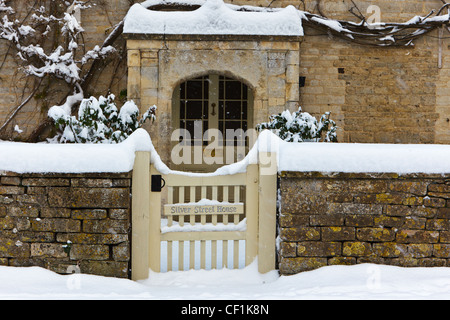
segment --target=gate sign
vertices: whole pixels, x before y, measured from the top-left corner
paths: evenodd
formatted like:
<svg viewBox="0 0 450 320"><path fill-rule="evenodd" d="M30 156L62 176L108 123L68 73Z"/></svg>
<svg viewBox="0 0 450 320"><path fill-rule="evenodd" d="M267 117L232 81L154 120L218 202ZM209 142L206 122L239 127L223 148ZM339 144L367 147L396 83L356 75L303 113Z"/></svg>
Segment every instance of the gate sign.
<svg viewBox="0 0 450 320"><path fill-rule="evenodd" d="M174 204L168 204L164 205L164 213L166 216L171 215L189 215L228 214L240 214L244 213L244 203L228 203L224 204L216 201L215 203L206 203L204 204L200 202L198 203Z"/></svg>

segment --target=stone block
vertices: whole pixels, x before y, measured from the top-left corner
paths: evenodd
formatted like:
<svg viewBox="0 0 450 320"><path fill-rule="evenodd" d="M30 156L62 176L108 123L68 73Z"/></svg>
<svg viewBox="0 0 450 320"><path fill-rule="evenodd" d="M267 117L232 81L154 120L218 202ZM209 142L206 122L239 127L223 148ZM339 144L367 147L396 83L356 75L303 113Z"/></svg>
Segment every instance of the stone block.
<svg viewBox="0 0 450 320"><path fill-rule="evenodd" d="M130 213L128 209L110 209L109 211L109 215L111 219L125 220L129 219L130 215Z"/></svg>
<svg viewBox="0 0 450 320"><path fill-rule="evenodd" d="M342 250L344 256L351 256L358 257L371 255L373 253L371 244L366 242L360 242L357 241L353 242L344 242Z"/></svg>
<svg viewBox="0 0 450 320"><path fill-rule="evenodd" d="M81 222L76 220L67 219L49 218L43 218L45 219L33 220L31 222L31 231L39 231L60 232L77 232L81 231Z"/></svg>
<svg viewBox="0 0 450 320"><path fill-rule="evenodd" d="M375 203L389 204L403 204L404 202L404 196L403 194L393 193L383 193L379 194L375 194Z"/></svg>
<svg viewBox="0 0 450 320"><path fill-rule="evenodd" d="M14 232L26 230L29 230L31 226L30 218L28 217L13 217L14 223L13 233ZM36 219L38 219L37 217Z"/></svg>
<svg viewBox="0 0 450 320"><path fill-rule="evenodd" d="M107 260L109 257L109 246L105 245L91 245L77 244L73 244L70 253L70 260Z"/></svg>
<svg viewBox="0 0 450 320"><path fill-rule="evenodd" d="M440 238L439 242L444 243L450 243L450 231L441 231L440 234Z"/></svg>
<svg viewBox="0 0 450 320"><path fill-rule="evenodd" d="M405 221L403 227L405 229L425 229L427 219L413 216L407 216L406 218L405 216Z"/></svg>
<svg viewBox="0 0 450 320"><path fill-rule="evenodd" d="M322 241L344 241L355 240L355 228L351 227L323 227L321 228L322 236Z"/></svg>
<svg viewBox="0 0 450 320"><path fill-rule="evenodd" d="M40 210L40 216L43 218L70 218L71 214L71 210L68 208L54 208L42 207Z"/></svg>
<svg viewBox="0 0 450 320"><path fill-rule="evenodd" d="M14 228L15 226L15 218L8 216L4 216L6 217L0 218L0 230L10 230Z"/></svg>
<svg viewBox="0 0 450 320"><path fill-rule="evenodd" d="M9 216L16 217L38 217L39 215L39 210L37 207L27 206L11 206L7 208L7 213Z"/></svg>
<svg viewBox="0 0 450 320"><path fill-rule="evenodd" d="M384 227L399 228L403 226L405 222L406 219L402 217L397 217L389 216L381 215L383 216L378 216L374 217L374 226L380 227Z"/></svg>
<svg viewBox="0 0 450 320"><path fill-rule="evenodd" d="M112 186L115 187L130 187L131 185L131 179L113 179L112 182Z"/></svg>
<svg viewBox="0 0 450 320"><path fill-rule="evenodd" d="M391 191L408 193L417 195L424 196L427 194L427 189L428 185L427 181L393 181L388 184L388 189Z"/></svg>
<svg viewBox="0 0 450 320"><path fill-rule="evenodd" d="M354 265L357 263L357 259L354 257L332 257L328 259L328 265Z"/></svg>
<svg viewBox="0 0 450 320"><path fill-rule="evenodd" d="M385 258L389 258L398 257L405 255L407 252L407 247L405 244L401 244L394 242L385 242L381 243L374 243L372 247L375 255Z"/></svg>
<svg viewBox="0 0 450 320"><path fill-rule="evenodd" d="M310 225L313 226L340 226L344 225L344 215L334 214L332 215L312 215L310 218Z"/></svg>
<svg viewBox="0 0 450 320"><path fill-rule="evenodd" d="M432 207L437 208L446 207L446 200L442 198L435 198L425 197L423 200L423 205L426 207Z"/></svg>
<svg viewBox="0 0 450 320"><path fill-rule="evenodd" d="M28 187L27 188L27 194L30 195L46 195L47 191L47 188L45 187L35 187L30 186Z"/></svg>
<svg viewBox="0 0 450 320"><path fill-rule="evenodd" d="M383 206L380 204L372 204L350 203L328 203L328 214L350 214L355 215L353 214L374 215L381 215L383 211Z"/></svg>
<svg viewBox="0 0 450 320"><path fill-rule="evenodd" d="M23 178L22 183L25 186L41 187L60 186L70 186L70 179L66 178Z"/></svg>
<svg viewBox="0 0 450 320"><path fill-rule="evenodd" d="M356 232L356 236L358 240L364 241L379 242L386 242L393 241L395 238L396 234L394 230L393 229L385 228L357 228Z"/></svg>
<svg viewBox="0 0 450 320"><path fill-rule="evenodd" d="M10 176L0 177L0 183L3 185L8 185L19 186L21 183L21 179L20 177Z"/></svg>
<svg viewBox="0 0 450 320"><path fill-rule="evenodd" d="M143 89L154 88L158 88L159 78L158 67L156 66L154 67L142 67L141 70L141 85Z"/></svg>
<svg viewBox="0 0 450 320"><path fill-rule="evenodd" d="M128 245L120 245L116 246L113 246L112 251L112 257L114 261L129 261L131 257L130 254L130 250Z"/></svg>
<svg viewBox="0 0 450 320"><path fill-rule="evenodd" d="M426 230L433 231L445 230L445 231L449 230L449 220L447 219L428 219L426 223Z"/></svg>
<svg viewBox="0 0 450 320"><path fill-rule="evenodd" d="M341 254L341 243L337 242L310 241L304 242L297 243L297 256L302 257L327 257L336 256Z"/></svg>
<svg viewBox="0 0 450 320"><path fill-rule="evenodd" d="M0 195L13 195L24 194L24 187L14 186L0 185Z"/></svg>
<svg viewBox="0 0 450 320"><path fill-rule="evenodd" d="M321 235L320 230L320 228L314 227L298 227L296 228L282 228L280 232L280 236L283 241L305 241L320 240Z"/></svg>
<svg viewBox="0 0 450 320"><path fill-rule="evenodd" d="M46 205L46 196L42 194L36 195L24 194L22 195L18 195L14 196L15 199L17 203L21 205L25 204L30 204L44 206Z"/></svg>
<svg viewBox="0 0 450 320"><path fill-rule="evenodd" d="M88 219L103 219L107 217L107 210L105 209L78 209L76 210L72 210L71 215L72 219L83 219L81 220Z"/></svg>
<svg viewBox="0 0 450 320"><path fill-rule="evenodd" d="M101 275L111 277L128 278L129 270L129 262L109 261L104 261L82 260L80 267L82 273L89 274Z"/></svg>
<svg viewBox="0 0 450 320"><path fill-rule="evenodd" d="M447 208L439 208L437 211L436 219L437 218L450 219L450 207L446 207ZM448 202L447 205L448 206Z"/></svg>
<svg viewBox="0 0 450 320"><path fill-rule="evenodd" d="M119 244L128 243L129 239L128 234L114 234L110 233L106 234L96 233L57 233L56 238L57 242L67 243L67 241L71 241L72 243L87 244L98 244L115 245Z"/></svg>
<svg viewBox="0 0 450 320"><path fill-rule="evenodd" d="M21 241L31 243L35 242L44 243L50 243L55 241L55 233L51 232L42 232L26 231L22 231L19 236Z"/></svg>
<svg viewBox="0 0 450 320"><path fill-rule="evenodd" d="M83 221L83 231L89 233L101 233L122 234L127 234L130 226L128 222L124 220L105 219L103 220L87 220Z"/></svg>
<svg viewBox="0 0 450 320"><path fill-rule="evenodd" d="M61 258L65 258L69 255L64 251L63 244L55 243L32 243L31 246L31 256L34 257L44 257Z"/></svg>
<svg viewBox="0 0 450 320"><path fill-rule="evenodd" d="M0 194L0 204L2 204L7 205L15 201L12 197L6 196L1 196Z"/></svg>
<svg viewBox="0 0 450 320"><path fill-rule="evenodd" d="M439 232L437 231L412 230L399 230L397 233L396 237L396 241L400 243L437 243L439 240Z"/></svg>
<svg viewBox="0 0 450 320"><path fill-rule="evenodd" d="M432 244L408 244L407 247L408 251L408 255L414 258L424 258L431 257L433 254L433 248L434 248Z"/></svg>
<svg viewBox="0 0 450 320"><path fill-rule="evenodd" d="M297 246L296 242L282 242L280 246L281 246L280 251L280 255L283 257L296 257L297 254L296 253Z"/></svg>
<svg viewBox="0 0 450 320"><path fill-rule="evenodd" d="M345 225L347 226L358 227L362 227L373 226L374 224L374 217L371 215L346 215L345 218Z"/></svg>
<svg viewBox="0 0 450 320"><path fill-rule="evenodd" d="M30 257L30 244L21 242L20 240L7 239L3 238L0 237L0 258L26 258Z"/></svg>
<svg viewBox="0 0 450 320"><path fill-rule="evenodd" d="M287 212L303 215L319 214L323 214L327 213L326 195L316 194L308 194L297 192L295 190L299 191L293 185L293 189L285 190L284 194L289 194L289 197L285 197L283 200L283 209ZM339 214L343 212L332 211L328 210L330 214L336 213Z"/></svg>
<svg viewBox="0 0 450 320"><path fill-rule="evenodd" d="M431 183L430 185L429 183L428 190L429 192L444 193L450 193L450 185L442 183Z"/></svg>
<svg viewBox="0 0 450 320"><path fill-rule="evenodd" d="M56 188L50 187L48 193L48 200L50 207L86 208L128 208L130 204L130 198L129 189L125 188Z"/></svg>
<svg viewBox="0 0 450 320"><path fill-rule="evenodd" d="M434 244L433 247L433 254L435 257L442 258L450 258L450 244Z"/></svg>
<svg viewBox="0 0 450 320"><path fill-rule="evenodd" d="M390 205L386 206L386 215L393 216L410 216L430 218L434 217L437 213L437 209L433 208L429 208L422 206L415 206L395 205Z"/></svg>
<svg viewBox="0 0 450 320"><path fill-rule="evenodd" d="M72 187L80 187L99 188L107 188L112 187L112 179L104 178L79 178L75 179L72 179L71 184Z"/></svg>
<svg viewBox="0 0 450 320"><path fill-rule="evenodd" d="M141 65L141 61L140 51L138 50L128 50L128 56L127 54L128 60L128 66L131 67L138 67Z"/></svg>
<svg viewBox="0 0 450 320"><path fill-rule="evenodd" d="M297 257L293 258L281 258L280 264L280 268L279 270L281 274L294 274L302 272L316 269L327 265L327 258L307 257Z"/></svg>
<svg viewBox="0 0 450 320"><path fill-rule="evenodd" d="M294 214L282 213L279 217L279 223L281 227L288 227L286 228L293 227L304 227L309 226L309 223L310 217L309 217L305 215L298 215Z"/></svg>

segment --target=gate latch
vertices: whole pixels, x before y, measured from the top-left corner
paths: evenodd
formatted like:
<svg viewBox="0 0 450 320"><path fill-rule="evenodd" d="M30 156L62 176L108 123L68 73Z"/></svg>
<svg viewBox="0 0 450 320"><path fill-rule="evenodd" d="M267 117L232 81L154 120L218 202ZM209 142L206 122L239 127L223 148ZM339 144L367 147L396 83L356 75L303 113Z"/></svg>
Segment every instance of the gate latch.
<svg viewBox="0 0 450 320"><path fill-rule="evenodd" d="M161 192L162 189L165 185L165 181L162 177L161 175L151 175L151 191L154 192Z"/></svg>

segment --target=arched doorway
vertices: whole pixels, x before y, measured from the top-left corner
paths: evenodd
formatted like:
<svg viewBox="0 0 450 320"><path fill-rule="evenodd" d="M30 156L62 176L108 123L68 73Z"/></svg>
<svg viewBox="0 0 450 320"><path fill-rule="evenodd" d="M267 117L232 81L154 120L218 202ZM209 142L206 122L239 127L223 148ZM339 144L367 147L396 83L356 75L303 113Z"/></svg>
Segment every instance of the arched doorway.
<svg viewBox="0 0 450 320"><path fill-rule="evenodd" d="M248 129L253 128L253 91L243 82L223 75L213 74L208 74L185 81L178 85L174 90L172 102L172 122L174 130L172 137L172 162L175 168L180 170L201 171L213 171L222 165L235 162L243 159L248 151L250 137L246 136Z"/></svg>

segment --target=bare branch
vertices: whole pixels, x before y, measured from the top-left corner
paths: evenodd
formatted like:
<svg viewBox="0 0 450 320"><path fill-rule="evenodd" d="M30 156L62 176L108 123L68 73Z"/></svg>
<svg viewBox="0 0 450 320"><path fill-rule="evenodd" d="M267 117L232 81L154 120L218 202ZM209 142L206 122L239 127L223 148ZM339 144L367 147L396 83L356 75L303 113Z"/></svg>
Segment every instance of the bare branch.
<svg viewBox="0 0 450 320"><path fill-rule="evenodd" d="M353 7L350 8L349 11L351 13L361 20L361 21L365 22L366 20L365 16L363 15L358 7L353 0L351 0ZM354 12L353 9L356 9L357 11L357 13Z"/></svg>
<svg viewBox="0 0 450 320"><path fill-rule="evenodd" d="M9 117L3 124L0 128L0 132L1 132L6 129L6 128L11 121L12 121L17 114L31 99L36 93L39 88L41 83L42 83L43 78L40 78L38 83L34 88L30 95L24 100L22 102L19 106L17 106Z"/></svg>

